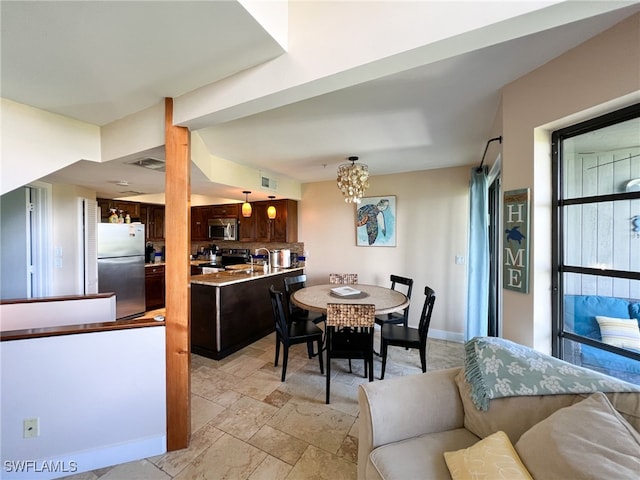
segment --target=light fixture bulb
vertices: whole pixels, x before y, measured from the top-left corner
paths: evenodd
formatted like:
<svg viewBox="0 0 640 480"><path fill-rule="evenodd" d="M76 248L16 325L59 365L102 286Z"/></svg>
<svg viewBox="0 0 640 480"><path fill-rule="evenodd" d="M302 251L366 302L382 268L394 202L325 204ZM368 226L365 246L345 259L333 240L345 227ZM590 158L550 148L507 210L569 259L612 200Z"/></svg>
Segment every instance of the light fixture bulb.
<svg viewBox="0 0 640 480"><path fill-rule="evenodd" d="M242 191L245 195L245 201L242 205L241 209L243 217L247 218L252 216L252 209L251 205L248 201L248 195L252 192L248 191Z"/></svg>
<svg viewBox="0 0 640 480"><path fill-rule="evenodd" d="M269 205L267 209L267 215L270 220L272 220L276 218L277 211L276 210L275 206L271 205ZM268 198L272 200L275 199L275 196L269 196Z"/></svg>

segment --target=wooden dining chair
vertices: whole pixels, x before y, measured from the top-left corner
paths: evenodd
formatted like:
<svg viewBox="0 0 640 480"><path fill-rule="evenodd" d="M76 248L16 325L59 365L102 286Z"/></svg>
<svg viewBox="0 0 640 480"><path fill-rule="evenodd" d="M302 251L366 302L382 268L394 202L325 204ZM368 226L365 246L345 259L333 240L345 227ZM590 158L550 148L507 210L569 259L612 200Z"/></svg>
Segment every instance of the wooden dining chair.
<svg viewBox="0 0 640 480"><path fill-rule="evenodd" d="M275 290L272 284L269 290L274 318L276 334L276 344L274 366L277 367L279 357L280 347L281 343L283 347L283 361L281 381L285 382L289 350L290 346L297 344L306 343L309 359L317 355L319 358L320 372L324 373L322 349L324 332L310 320L290 322L283 306L283 293ZM317 350L314 354L313 347L314 341L317 346Z"/></svg>
<svg viewBox="0 0 640 480"><path fill-rule="evenodd" d="M408 325L409 311L409 304L405 309L400 312L395 312L376 316L375 322L382 327L385 324L402 324L406 327ZM404 292L409 300L411 297L413 285L413 279L392 274L390 275L391 287L392 290L396 290L400 286L406 287L405 292ZM381 343L380 345L380 352L381 350Z"/></svg>
<svg viewBox="0 0 640 480"><path fill-rule="evenodd" d="M329 284L358 284L358 274L330 273L329 276Z"/></svg>
<svg viewBox="0 0 640 480"><path fill-rule="evenodd" d="M384 377L386 366L388 350L388 346L397 346L415 349L419 349L422 371L426 373L426 354L427 336L436 297L434 290L426 285L424 290L425 300L421 314L418 329L403 325L386 324L382 325L381 336L381 352L382 360L381 379L385 378Z"/></svg>
<svg viewBox="0 0 640 480"><path fill-rule="evenodd" d="M369 375L369 381L373 381L373 334L375 322L375 304L349 304L327 303L327 318L326 322L327 328L325 349L327 357L326 380L326 404L330 404L331 360L335 358L346 359L363 359L365 363L365 377Z"/></svg>
<svg viewBox="0 0 640 480"><path fill-rule="evenodd" d="M293 276L285 277L283 281L284 285L284 295L286 302L289 315L291 321L296 321L300 320L304 321L309 320L316 324L323 323L326 319L326 315L319 313L314 313L297 306L291 299L294 292L306 286L306 275L304 274Z"/></svg>

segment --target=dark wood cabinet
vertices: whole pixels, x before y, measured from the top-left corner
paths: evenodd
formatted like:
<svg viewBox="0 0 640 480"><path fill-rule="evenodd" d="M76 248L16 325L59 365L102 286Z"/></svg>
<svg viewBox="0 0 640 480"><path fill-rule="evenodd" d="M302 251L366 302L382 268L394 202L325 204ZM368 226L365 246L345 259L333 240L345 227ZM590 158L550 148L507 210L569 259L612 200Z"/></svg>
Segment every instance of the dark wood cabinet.
<svg viewBox="0 0 640 480"><path fill-rule="evenodd" d="M151 310L165 307L165 265L153 265L145 267L145 290L146 310Z"/></svg>
<svg viewBox="0 0 640 480"><path fill-rule="evenodd" d="M239 240L247 242L255 241L255 229L256 217L252 211L252 216L246 218L240 215L239 220Z"/></svg>
<svg viewBox="0 0 640 480"><path fill-rule="evenodd" d="M191 208L191 241L204 241L208 240L208 219L212 217L212 206L196 206Z"/></svg>
<svg viewBox="0 0 640 480"><path fill-rule="evenodd" d="M124 213L128 213L133 220L140 218L141 215L140 210L140 204L135 202L124 201L109 199L104 199L98 198L96 200L100 209L100 214L101 222L105 223L109 222L110 209L113 208Z"/></svg>
<svg viewBox="0 0 640 480"><path fill-rule="evenodd" d="M274 319L268 290L271 285L283 285L284 277L302 274L302 268L284 273L255 278L250 280L223 286L206 285L191 283L191 347L193 353L219 360L265 336L274 331Z"/></svg>
<svg viewBox="0 0 640 480"><path fill-rule="evenodd" d="M298 241L297 208L297 201L286 199L281 200L252 202L252 216L248 218L240 218L240 241L265 242L287 242L289 243ZM272 204L276 209L276 218L272 220L268 218L267 209Z"/></svg>
<svg viewBox="0 0 640 480"><path fill-rule="evenodd" d="M298 242L298 205L297 201L285 199L273 201L273 204L276 208L276 218L270 222L272 230L270 241L277 242Z"/></svg>
<svg viewBox="0 0 640 480"><path fill-rule="evenodd" d="M145 238L150 241L164 240L164 230L165 208L163 205L146 204L140 204L140 215L141 221L145 226Z"/></svg>
<svg viewBox="0 0 640 480"><path fill-rule="evenodd" d="M239 212L239 204L222 204L220 205L214 205L210 206L210 218L238 218Z"/></svg>

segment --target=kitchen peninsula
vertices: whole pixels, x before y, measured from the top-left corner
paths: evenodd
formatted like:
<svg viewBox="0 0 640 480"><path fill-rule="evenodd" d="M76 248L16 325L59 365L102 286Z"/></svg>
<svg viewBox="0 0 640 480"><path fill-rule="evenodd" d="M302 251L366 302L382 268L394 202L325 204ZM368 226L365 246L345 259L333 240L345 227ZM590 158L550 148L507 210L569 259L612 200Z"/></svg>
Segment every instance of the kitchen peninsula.
<svg viewBox="0 0 640 480"><path fill-rule="evenodd" d="M191 276L191 348L194 353L218 360L223 358L274 331L274 322L268 290L271 284L282 291L284 277L300 275L304 272L302 267L283 269L275 269L265 274L261 266L251 272L249 267L244 271L225 271L208 274Z"/></svg>

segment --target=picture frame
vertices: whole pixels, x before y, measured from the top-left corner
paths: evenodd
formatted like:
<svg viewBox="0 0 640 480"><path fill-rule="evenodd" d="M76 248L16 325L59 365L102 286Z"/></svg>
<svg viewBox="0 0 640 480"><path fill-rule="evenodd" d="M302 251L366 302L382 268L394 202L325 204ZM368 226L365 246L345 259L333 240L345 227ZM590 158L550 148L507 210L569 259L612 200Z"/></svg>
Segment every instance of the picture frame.
<svg viewBox="0 0 640 480"><path fill-rule="evenodd" d="M503 288L525 294L529 294L529 266L530 244L529 220L530 212L530 188L523 188L504 192L503 221L504 243L503 274Z"/></svg>
<svg viewBox="0 0 640 480"><path fill-rule="evenodd" d="M375 247L396 247L396 195L384 195L386 196L363 197L360 204L356 204L355 219L356 241L356 246Z"/></svg>

